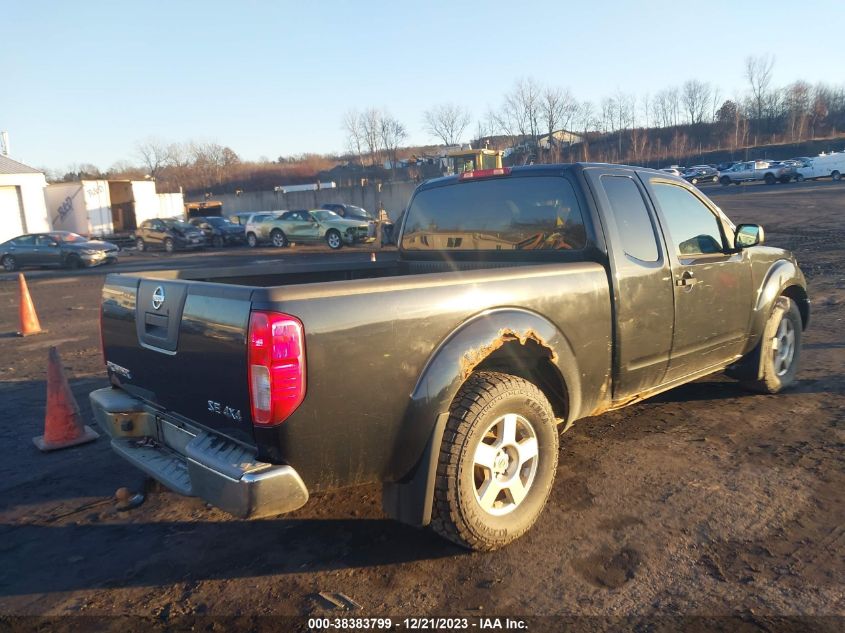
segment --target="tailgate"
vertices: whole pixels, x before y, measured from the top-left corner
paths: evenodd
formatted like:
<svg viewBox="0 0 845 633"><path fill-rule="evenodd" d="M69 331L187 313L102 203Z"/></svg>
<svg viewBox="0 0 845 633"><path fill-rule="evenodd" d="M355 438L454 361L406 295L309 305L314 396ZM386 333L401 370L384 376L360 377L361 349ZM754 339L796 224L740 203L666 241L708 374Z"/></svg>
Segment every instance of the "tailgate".
<svg viewBox="0 0 845 633"><path fill-rule="evenodd" d="M132 394L158 407L243 443L254 445L248 388L246 339L253 288L193 281L109 275L103 290L102 329L104 352L111 381Z"/></svg>

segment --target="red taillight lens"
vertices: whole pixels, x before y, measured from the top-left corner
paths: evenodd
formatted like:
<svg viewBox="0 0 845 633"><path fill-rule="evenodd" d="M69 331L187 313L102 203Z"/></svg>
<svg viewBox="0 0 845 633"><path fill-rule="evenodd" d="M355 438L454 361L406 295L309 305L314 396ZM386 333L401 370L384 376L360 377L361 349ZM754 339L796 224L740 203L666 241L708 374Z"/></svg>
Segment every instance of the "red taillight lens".
<svg viewBox="0 0 845 633"><path fill-rule="evenodd" d="M253 311L250 316L248 339L248 369L253 424L260 426L270 426L279 424L289 417L303 401L306 387L306 374L303 327L299 320L286 314L264 311Z"/></svg>
<svg viewBox="0 0 845 633"><path fill-rule="evenodd" d="M487 169L468 171L464 172L459 176L459 180L467 180L500 176L506 176L511 173L511 169L507 166L502 168Z"/></svg>

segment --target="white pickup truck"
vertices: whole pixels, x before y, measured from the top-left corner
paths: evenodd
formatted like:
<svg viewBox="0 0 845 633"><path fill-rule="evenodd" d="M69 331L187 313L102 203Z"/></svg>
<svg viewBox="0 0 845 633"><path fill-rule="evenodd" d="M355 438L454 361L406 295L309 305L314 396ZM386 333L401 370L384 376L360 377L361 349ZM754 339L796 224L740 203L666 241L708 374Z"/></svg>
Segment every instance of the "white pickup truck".
<svg viewBox="0 0 845 633"><path fill-rule="evenodd" d="M777 182L788 183L795 175L793 169L771 161L757 160L738 163L728 169L719 173L719 181L722 185L739 184L743 182L757 181L762 180L771 185Z"/></svg>
<svg viewBox="0 0 845 633"><path fill-rule="evenodd" d="M832 180L839 181L845 173L845 152L839 152L837 153L823 154L812 158L808 158L803 161L803 165L798 167L795 179L798 181L802 181L806 179L816 179L830 176Z"/></svg>

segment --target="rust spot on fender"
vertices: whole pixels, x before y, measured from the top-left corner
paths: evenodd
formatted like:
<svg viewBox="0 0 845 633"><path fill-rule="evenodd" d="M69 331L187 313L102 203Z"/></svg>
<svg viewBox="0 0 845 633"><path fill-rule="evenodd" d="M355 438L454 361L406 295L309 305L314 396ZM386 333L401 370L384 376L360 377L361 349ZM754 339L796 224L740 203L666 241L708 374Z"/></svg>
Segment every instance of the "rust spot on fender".
<svg viewBox="0 0 845 633"><path fill-rule="evenodd" d="M491 354L509 342L517 342L524 346L530 341L532 341L548 352L550 360L556 364L558 360L557 354L551 347L538 333L531 329L521 332L506 328L502 328L496 338L488 344L467 351L461 359L460 366L462 379L466 380L480 363Z"/></svg>

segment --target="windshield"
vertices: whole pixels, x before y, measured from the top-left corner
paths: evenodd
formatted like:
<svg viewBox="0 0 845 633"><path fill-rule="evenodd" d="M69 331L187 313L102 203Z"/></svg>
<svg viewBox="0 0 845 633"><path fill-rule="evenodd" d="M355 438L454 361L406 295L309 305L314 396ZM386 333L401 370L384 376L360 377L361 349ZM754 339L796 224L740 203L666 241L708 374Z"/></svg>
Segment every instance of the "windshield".
<svg viewBox="0 0 845 633"><path fill-rule="evenodd" d="M369 212L362 208L357 206L351 205L347 205L347 214L349 215L371 219L373 216Z"/></svg>
<svg viewBox="0 0 845 633"><path fill-rule="evenodd" d="M73 233L54 233L49 235L58 242L71 243L88 242L87 238L77 234Z"/></svg>
<svg viewBox="0 0 845 633"><path fill-rule="evenodd" d="M311 214L319 220L322 221L338 220L341 219L335 212L326 210L319 210L317 211L312 211Z"/></svg>
<svg viewBox="0 0 845 633"><path fill-rule="evenodd" d="M174 228L182 230L196 230L196 228L192 225L183 221L172 219L165 219L161 221L169 228Z"/></svg>
<svg viewBox="0 0 845 633"><path fill-rule="evenodd" d="M221 217L207 217L206 222L212 226L216 227L225 226L231 224L229 221Z"/></svg>

